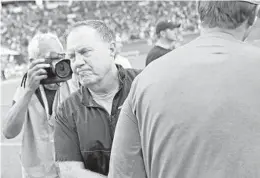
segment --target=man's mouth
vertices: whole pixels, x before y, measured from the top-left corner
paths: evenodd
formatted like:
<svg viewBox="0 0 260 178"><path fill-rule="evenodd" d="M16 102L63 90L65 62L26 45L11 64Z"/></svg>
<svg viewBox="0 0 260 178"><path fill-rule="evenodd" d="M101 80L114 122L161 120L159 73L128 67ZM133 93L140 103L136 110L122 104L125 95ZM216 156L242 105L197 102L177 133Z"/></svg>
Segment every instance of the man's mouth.
<svg viewBox="0 0 260 178"><path fill-rule="evenodd" d="M89 75L91 72L90 70L82 70L78 72L78 75L83 76Z"/></svg>
<svg viewBox="0 0 260 178"><path fill-rule="evenodd" d="M79 68L76 70L78 74L85 73L86 72L90 72L92 70L88 69L81 69Z"/></svg>

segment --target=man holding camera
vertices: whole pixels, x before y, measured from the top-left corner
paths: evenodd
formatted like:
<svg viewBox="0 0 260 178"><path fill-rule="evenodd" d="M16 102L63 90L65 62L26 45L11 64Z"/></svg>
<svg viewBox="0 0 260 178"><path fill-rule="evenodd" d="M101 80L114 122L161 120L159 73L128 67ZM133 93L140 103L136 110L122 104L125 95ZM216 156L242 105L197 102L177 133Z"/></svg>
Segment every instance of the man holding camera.
<svg viewBox="0 0 260 178"><path fill-rule="evenodd" d="M7 121L3 130L5 137L9 139L16 137L20 133L23 127L23 136L21 152L22 173L24 178L47 178L58 178L58 173L57 167L55 164L54 156L53 133L53 121L52 117L54 116L59 104L71 93L67 82L64 83L61 91L58 82L65 81L71 78L71 70L69 64L65 60L59 61L59 55L63 53L63 47L56 35L49 34L38 34L29 42L28 50L30 61L28 71L23 78L21 85L17 90L13 99L13 105L7 114L6 119ZM55 63L57 67L54 70L52 64ZM57 75L62 75L63 78L58 79ZM50 72L55 71L55 74ZM48 84L41 84L43 83L50 83Z"/></svg>
<svg viewBox="0 0 260 178"><path fill-rule="evenodd" d="M90 20L76 23L69 31L67 38L67 48L68 56L71 60L72 71L77 74L81 86L79 90L74 93L64 101L56 115L56 120L54 136L56 159L59 163L61 177L81 178L90 177L105 177L108 173L111 147L118 116L122 105L128 94L132 82L141 70L125 69L119 65L115 65L115 59L116 51L113 32L108 28L104 22L95 20Z"/></svg>
<svg viewBox="0 0 260 178"><path fill-rule="evenodd" d="M259 48L244 42L256 20L256 16L259 9L257 2L249 1L198 1L198 10L202 24L201 36L187 44L162 57L162 60L157 60L152 63L138 76L133 84L128 97L124 104L118 121L111 154L109 178L170 178L174 177L183 178L243 178L247 177L254 178L260 178L260 79L260 52Z"/></svg>

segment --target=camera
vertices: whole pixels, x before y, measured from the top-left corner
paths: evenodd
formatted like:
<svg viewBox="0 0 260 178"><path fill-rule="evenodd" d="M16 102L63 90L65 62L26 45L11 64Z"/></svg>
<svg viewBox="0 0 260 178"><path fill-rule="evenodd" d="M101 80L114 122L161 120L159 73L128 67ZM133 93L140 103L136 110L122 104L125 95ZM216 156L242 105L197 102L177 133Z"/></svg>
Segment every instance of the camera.
<svg viewBox="0 0 260 178"><path fill-rule="evenodd" d="M65 59L65 54L61 53L51 52L45 56L46 63L50 64L50 67L44 69L47 71L47 76L49 76L45 79L41 80L40 84L50 84L64 82L72 78L72 70L70 66L70 61L69 59Z"/></svg>

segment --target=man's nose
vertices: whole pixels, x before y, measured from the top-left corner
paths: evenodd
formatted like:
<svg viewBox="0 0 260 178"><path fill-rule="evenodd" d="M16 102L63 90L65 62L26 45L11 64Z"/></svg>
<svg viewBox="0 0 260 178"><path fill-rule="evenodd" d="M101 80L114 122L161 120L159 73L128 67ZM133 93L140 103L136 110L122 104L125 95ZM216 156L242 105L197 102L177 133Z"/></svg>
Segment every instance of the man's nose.
<svg viewBox="0 0 260 178"><path fill-rule="evenodd" d="M74 63L73 61L71 65L73 72L77 73L77 69L85 65L85 61L80 54L75 54L75 58Z"/></svg>
<svg viewBox="0 0 260 178"><path fill-rule="evenodd" d="M84 65L86 62L81 54L76 53L75 56L75 65L79 67L80 66Z"/></svg>

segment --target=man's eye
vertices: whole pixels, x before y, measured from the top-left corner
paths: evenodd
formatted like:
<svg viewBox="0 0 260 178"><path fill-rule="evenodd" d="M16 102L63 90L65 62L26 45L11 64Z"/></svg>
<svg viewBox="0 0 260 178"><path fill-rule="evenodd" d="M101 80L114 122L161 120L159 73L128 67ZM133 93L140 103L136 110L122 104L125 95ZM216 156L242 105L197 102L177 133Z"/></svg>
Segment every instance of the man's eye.
<svg viewBox="0 0 260 178"><path fill-rule="evenodd" d="M78 52L81 53L79 54L86 56L88 56L90 52L90 50L82 50Z"/></svg>
<svg viewBox="0 0 260 178"><path fill-rule="evenodd" d="M87 51L85 51L81 53L81 55L86 56L90 55L89 54L89 52Z"/></svg>

